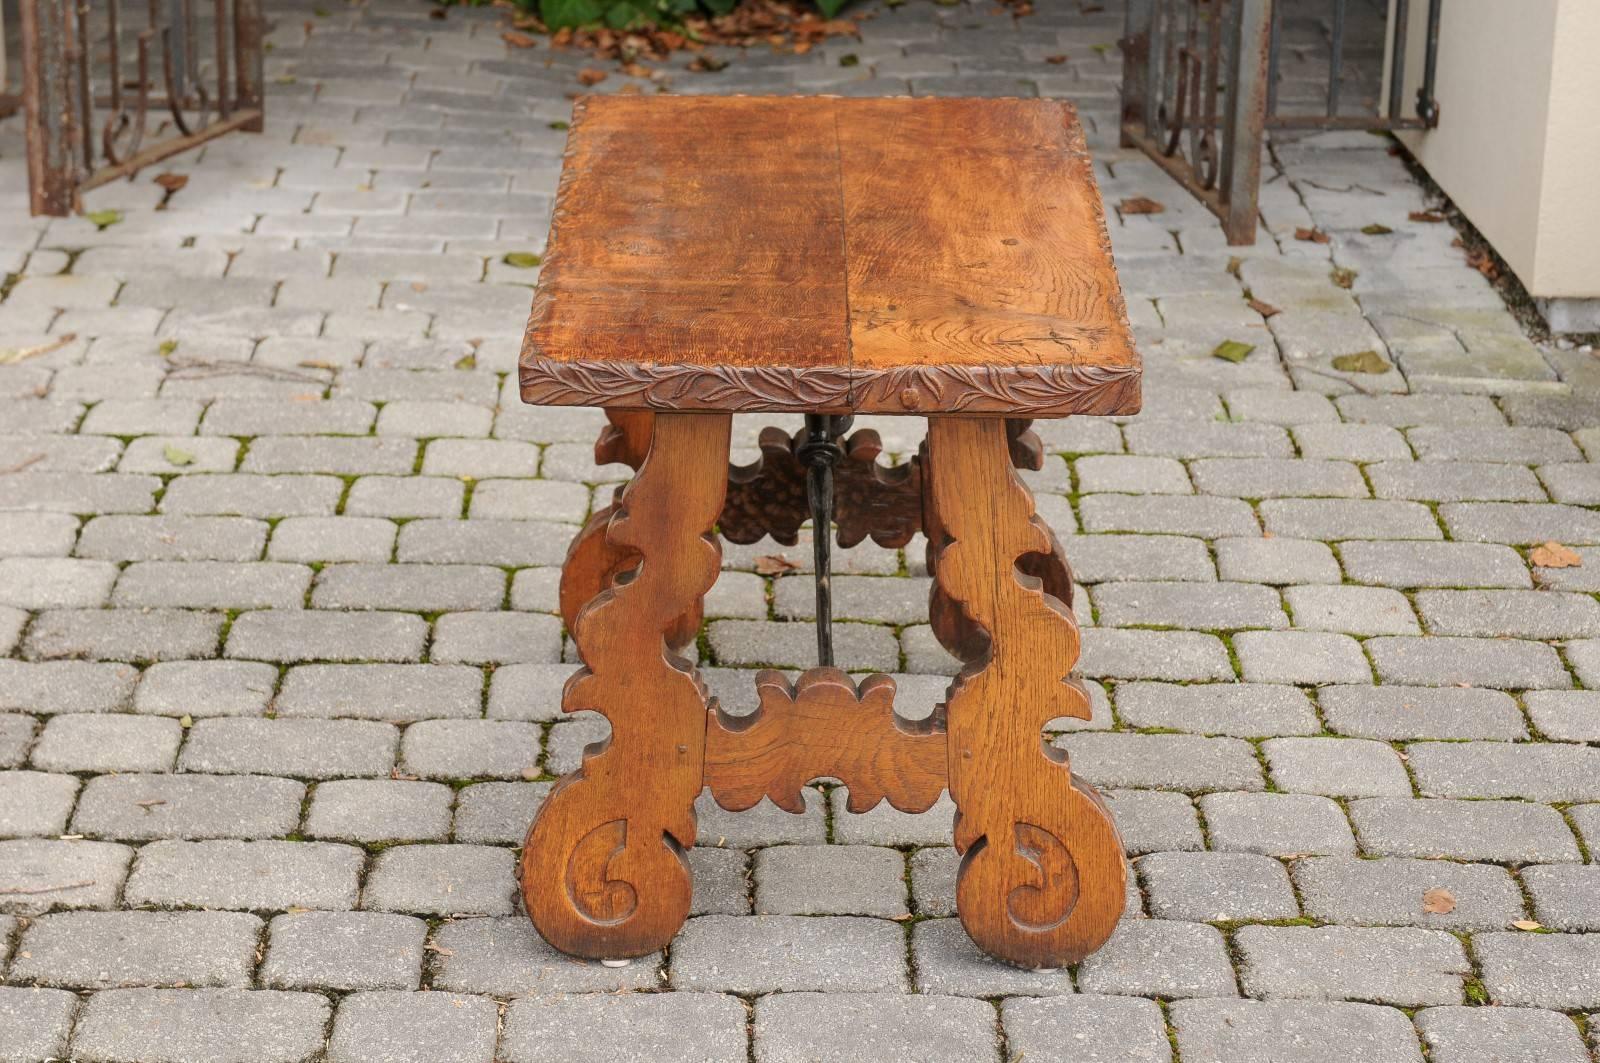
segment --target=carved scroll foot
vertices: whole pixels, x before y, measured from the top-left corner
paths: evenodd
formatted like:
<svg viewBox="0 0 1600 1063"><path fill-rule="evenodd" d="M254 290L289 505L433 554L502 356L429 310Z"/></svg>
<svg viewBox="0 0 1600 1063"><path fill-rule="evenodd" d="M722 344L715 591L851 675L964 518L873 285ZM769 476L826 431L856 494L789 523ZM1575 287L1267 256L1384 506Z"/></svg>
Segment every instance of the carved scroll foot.
<svg viewBox="0 0 1600 1063"><path fill-rule="evenodd" d="M931 482L930 552L939 596L963 619L952 648L967 662L946 698L950 791L958 809L954 843L963 857L957 884L958 913L971 938L985 951L1006 962L1028 968L1060 967L1078 961L1108 939L1123 908L1126 871L1117 829L1093 788L1073 777L1063 752L1043 746L1042 728L1057 716L1089 717L1089 698L1068 675L1080 655L1077 626L1067 605L1050 591L1052 565L1041 577L1030 557L1060 555L1046 527L1035 515L1031 496L1012 468L1005 425L995 420L932 418L925 473Z"/></svg>
<svg viewBox="0 0 1600 1063"><path fill-rule="evenodd" d="M611 737L586 749L582 766L555 787L529 830L519 870L524 903L540 935L562 953L613 960L655 952L669 941L689 912L691 883L685 853L695 839L693 803L701 788L708 698L693 663L674 651L676 625L697 608L720 568L720 550L712 530L722 507L731 418L718 414L656 414L648 456L604 523L603 542L625 566L568 621L585 667L570 679L563 693L563 711L598 710L611 721ZM597 549L587 528L573 552Z"/></svg>

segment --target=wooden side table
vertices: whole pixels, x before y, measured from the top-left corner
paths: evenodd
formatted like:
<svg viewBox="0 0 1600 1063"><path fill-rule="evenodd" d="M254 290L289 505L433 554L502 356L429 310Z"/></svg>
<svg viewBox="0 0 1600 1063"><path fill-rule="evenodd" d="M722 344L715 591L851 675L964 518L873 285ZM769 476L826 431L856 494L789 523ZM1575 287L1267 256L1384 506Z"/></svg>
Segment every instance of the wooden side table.
<svg viewBox="0 0 1600 1063"><path fill-rule="evenodd" d="M578 101L519 373L525 402L606 407L596 460L626 462L637 474L576 536L563 569L560 608L585 666L564 689L563 710L603 712L613 731L553 790L529 831L519 871L525 903L538 931L561 952L616 960L662 949L690 911L694 802L704 787L726 809L747 809L764 797L799 813L802 785L820 776L841 780L857 813L885 800L902 811L925 811L947 787L957 805L958 911L972 939L992 956L1026 968L1061 967L1103 944L1124 906L1125 867L1118 835L1100 798L1041 737L1047 720L1090 716L1087 694L1069 675L1080 653L1069 568L1014 467L1038 465L1043 452L1026 419L1138 411L1140 374L1087 151L1071 105L1047 100L606 97ZM776 671L758 675L759 712L737 719L721 712L694 667L703 599L720 571L719 534L739 543L769 535L791 545L808 516L824 529L832 516L842 547L870 538L892 547L927 534L933 633L965 666L932 719L914 724L893 714L894 682L882 674L855 680L825 662L792 682ZM885 467L874 432L842 433L853 413L927 416L928 438L914 462ZM794 436L769 427L756 465L729 468L732 412L804 412L808 429ZM827 655L826 535L818 535L820 645Z"/></svg>

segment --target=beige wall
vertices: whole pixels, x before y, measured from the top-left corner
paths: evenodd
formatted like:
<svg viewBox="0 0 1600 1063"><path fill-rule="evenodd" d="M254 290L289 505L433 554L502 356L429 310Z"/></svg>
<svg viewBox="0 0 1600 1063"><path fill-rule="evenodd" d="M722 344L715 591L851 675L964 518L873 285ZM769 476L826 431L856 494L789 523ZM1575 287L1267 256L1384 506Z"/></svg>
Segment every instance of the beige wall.
<svg viewBox="0 0 1600 1063"><path fill-rule="evenodd" d="M1539 297L1600 297L1600 59L1600 0L1445 0L1441 21L1436 94L1442 106L1438 129L1401 135L1428 172L1509 263L1530 293ZM1409 106L1421 81L1426 29L1426 0L1411 0L1404 94Z"/></svg>

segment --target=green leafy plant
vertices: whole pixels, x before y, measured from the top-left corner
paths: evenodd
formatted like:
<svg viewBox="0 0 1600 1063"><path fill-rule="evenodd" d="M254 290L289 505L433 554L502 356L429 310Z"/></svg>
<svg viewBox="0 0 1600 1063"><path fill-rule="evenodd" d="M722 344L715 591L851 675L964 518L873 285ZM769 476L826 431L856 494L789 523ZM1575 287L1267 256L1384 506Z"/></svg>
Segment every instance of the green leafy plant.
<svg viewBox="0 0 1600 1063"><path fill-rule="evenodd" d="M602 26L620 30L680 24L684 19L695 16L718 16L732 13L739 0L537 0L538 16L550 30ZM813 0L823 15L831 18L847 5L850 0ZM530 0L522 0L531 6Z"/></svg>

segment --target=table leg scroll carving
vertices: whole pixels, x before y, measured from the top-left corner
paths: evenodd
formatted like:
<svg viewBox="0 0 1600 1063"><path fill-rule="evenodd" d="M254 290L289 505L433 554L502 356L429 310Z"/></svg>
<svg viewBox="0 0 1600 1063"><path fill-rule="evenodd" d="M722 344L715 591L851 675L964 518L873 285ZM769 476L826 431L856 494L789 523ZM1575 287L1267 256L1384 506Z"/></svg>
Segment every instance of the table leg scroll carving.
<svg viewBox="0 0 1600 1063"><path fill-rule="evenodd" d="M1022 967L1057 967L1077 961L1107 940L1123 908L1126 871L1120 841L1109 814L1093 788L1072 776L1064 752L1042 745L1042 726L1055 716L1089 717L1088 695L1068 674L1079 656L1078 630L1070 610L1048 588L1052 565L1042 578L1030 556L1060 556L1047 528L1035 515L1031 495L1013 470L1003 421L936 417L930 421L926 475L932 483L930 549L938 594L962 618L955 648L967 663L946 697L950 791L958 809L954 843L963 856L957 887L958 914L974 942L995 957Z"/></svg>
<svg viewBox="0 0 1600 1063"><path fill-rule="evenodd" d="M604 541L618 555L637 560L579 610L570 626L584 665L563 691L563 711L597 710L610 719L611 736L585 750L583 765L555 786L529 830L519 870L524 903L539 933L556 948L571 955L613 959L647 954L665 946L689 912L691 886L685 853L695 840L693 802L702 787L708 696L692 660L675 653L675 626L697 607L718 576L721 549L712 530L723 503L731 418L722 414L656 414L648 456L605 522Z"/></svg>

